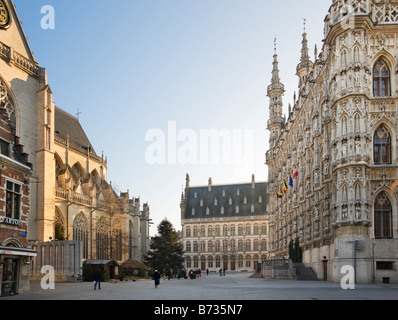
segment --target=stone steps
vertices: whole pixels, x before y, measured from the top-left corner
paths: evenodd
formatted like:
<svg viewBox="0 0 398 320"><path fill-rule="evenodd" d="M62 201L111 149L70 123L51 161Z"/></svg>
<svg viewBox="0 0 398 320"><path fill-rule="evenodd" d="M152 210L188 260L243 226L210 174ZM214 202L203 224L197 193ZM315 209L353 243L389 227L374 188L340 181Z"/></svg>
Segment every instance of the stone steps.
<svg viewBox="0 0 398 320"><path fill-rule="evenodd" d="M252 274L249 278L263 278L261 274L261 273L256 272Z"/></svg>
<svg viewBox="0 0 398 320"><path fill-rule="evenodd" d="M311 267L306 267L304 264L300 263L299 263L294 264L294 265L296 269L296 278L297 280L308 281L317 281L318 279L315 273Z"/></svg>

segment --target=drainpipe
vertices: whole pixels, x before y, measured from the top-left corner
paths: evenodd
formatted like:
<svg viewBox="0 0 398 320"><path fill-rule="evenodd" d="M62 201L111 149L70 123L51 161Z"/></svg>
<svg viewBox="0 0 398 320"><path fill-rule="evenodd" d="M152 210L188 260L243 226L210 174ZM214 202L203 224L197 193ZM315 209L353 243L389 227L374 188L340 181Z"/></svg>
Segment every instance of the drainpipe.
<svg viewBox="0 0 398 320"><path fill-rule="evenodd" d="M372 242L372 283L375 283L375 256L374 249L376 244Z"/></svg>

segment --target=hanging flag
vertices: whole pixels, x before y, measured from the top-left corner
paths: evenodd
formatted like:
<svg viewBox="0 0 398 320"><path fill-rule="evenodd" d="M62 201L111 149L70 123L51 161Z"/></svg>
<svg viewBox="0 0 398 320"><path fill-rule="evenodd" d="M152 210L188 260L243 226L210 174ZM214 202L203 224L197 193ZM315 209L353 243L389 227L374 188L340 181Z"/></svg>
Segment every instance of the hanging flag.
<svg viewBox="0 0 398 320"><path fill-rule="evenodd" d="M282 187L279 187L278 196L278 198L283 198L284 196L284 194L281 188Z"/></svg>
<svg viewBox="0 0 398 320"><path fill-rule="evenodd" d="M295 179L298 175L297 167L295 165L293 173L293 179Z"/></svg>
<svg viewBox="0 0 398 320"><path fill-rule="evenodd" d="M284 194L286 194L286 193L288 189L287 184L286 186L286 182L284 182L283 189Z"/></svg>
<svg viewBox="0 0 398 320"><path fill-rule="evenodd" d="M292 176L290 174L289 181L289 185L293 188L294 187L293 180Z"/></svg>
<svg viewBox="0 0 398 320"><path fill-rule="evenodd" d="M279 194L281 193L276 193L278 199L283 198L283 195Z"/></svg>

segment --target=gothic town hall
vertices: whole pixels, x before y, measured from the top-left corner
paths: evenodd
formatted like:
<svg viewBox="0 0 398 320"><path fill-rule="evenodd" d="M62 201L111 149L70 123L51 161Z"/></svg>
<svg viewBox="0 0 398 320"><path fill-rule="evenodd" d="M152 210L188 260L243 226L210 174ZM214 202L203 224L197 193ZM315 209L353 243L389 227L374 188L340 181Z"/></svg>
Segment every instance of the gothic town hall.
<svg viewBox="0 0 398 320"><path fill-rule="evenodd" d="M284 86L278 73L282 63L275 52L273 65L272 80L267 90L270 101L268 127L270 134L269 149L266 154L266 161L269 171L269 248L271 256L288 256L290 240L298 238L303 252L303 263L313 268L319 278L337 282L345 275L341 272L345 265L354 266L357 283L384 282L398 283L398 191L396 187L398 175L398 152L397 148L398 130L398 1L350 0L334 0L324 21L324 43L314 62L310 57L307 39L311 35L303 34L301 56L296 72L300 89L288 108L288 116L283 115Z"/></svg>

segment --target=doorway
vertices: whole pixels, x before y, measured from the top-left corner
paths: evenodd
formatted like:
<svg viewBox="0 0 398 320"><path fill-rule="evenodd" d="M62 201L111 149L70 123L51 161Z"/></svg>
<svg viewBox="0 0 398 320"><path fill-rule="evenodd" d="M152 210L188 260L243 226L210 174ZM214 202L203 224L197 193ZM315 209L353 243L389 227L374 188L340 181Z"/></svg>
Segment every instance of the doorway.
<svg viewBox="0 0 398 320"><path fill-rule="evenodd" d="M322 261L323 263L323 279L324 281L328 281L328 269L327 264L328 266L328 260L324 260Z"/></svg>
<svg viewBox="0 0 398 320"><path fill-rule="evenodd" d="M19 259L13 258L5 258L4 260L3 269L3 273L1 291L1 295L4 296L8 296L17 294L18 288L18 277Z"/></svg>
<svg viewBox="0 0 398 320"><path fill-rule="evenodd" d="M232 258L231 256L231 271L235 271L236 269L236 259L234 255Z"/></svg>

